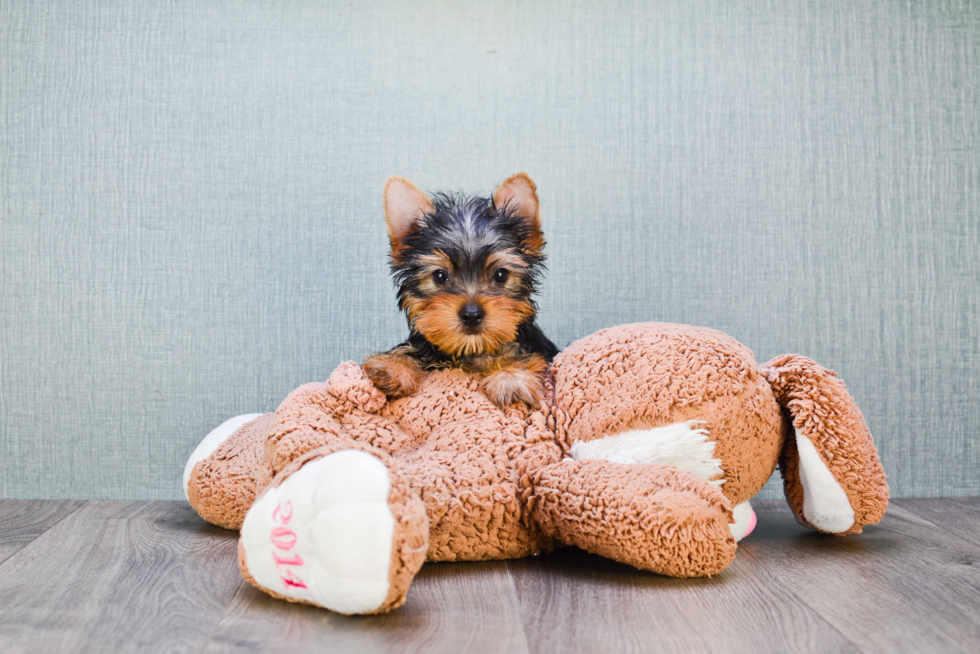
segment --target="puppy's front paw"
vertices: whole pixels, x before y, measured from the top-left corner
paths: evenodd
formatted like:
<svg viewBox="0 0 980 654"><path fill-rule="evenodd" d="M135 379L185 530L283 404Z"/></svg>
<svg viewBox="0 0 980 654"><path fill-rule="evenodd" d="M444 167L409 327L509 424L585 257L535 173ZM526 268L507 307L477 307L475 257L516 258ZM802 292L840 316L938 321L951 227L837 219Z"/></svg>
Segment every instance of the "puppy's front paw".
<svg viewBox="0 0 980 654"><path fill-rule="evenodd" d="M502 408L517 402L521 402L536 410L540 405L543 392L543 385L540 373L524 367L512 366L501 369L486 376L482 382L482 390L496 405Z"/></svg>
<svg viewBox="0 0 980 654"><path fill-rule="evenodd" d="M413 394L418 388L424 374L417 361L409 357L395 354L378 354L367 357L362 365L363 370L370 380L390 399L395 399Z"/></svg>

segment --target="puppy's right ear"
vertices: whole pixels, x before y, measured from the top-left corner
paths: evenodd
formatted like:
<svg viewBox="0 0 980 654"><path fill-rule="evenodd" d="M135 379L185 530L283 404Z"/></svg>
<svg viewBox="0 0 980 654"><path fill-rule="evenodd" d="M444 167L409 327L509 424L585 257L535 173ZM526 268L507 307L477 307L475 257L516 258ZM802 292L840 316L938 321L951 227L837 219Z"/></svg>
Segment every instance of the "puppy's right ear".
<svg viewBox="0 0 980 654"><path fill-rule="evenodd" d="M407 179L397 176L391 176L386 181L384 187L384 202L385 216L393 253L397 252L403 239L414 225L426 214L431 212L433 208L431 201L420 189Z"/></svg>

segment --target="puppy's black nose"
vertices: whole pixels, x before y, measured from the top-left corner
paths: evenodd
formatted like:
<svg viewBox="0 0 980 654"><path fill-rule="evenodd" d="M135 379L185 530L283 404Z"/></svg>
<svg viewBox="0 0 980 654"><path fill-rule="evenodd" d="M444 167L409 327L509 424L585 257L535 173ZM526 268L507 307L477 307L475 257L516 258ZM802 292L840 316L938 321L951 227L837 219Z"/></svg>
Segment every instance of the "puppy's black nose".
<svg viewBox="0 0 980 654"><path fill-rule="evenodd" d="M460 311L459 316L462 323L468 327L476 327L481 323L485 315L483 309L478 305L474 303L469 303Z"/></svg>

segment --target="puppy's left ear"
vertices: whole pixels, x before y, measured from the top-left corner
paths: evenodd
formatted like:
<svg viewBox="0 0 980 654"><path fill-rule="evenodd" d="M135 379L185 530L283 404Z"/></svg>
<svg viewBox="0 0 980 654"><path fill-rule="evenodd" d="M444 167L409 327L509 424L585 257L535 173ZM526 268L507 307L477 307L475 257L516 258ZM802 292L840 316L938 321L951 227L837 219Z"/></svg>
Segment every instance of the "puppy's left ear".
<svg viewBox="0 0 980 654"><path fill-rule="evenodd" d="M493 196L494 206L499 208L507 206L518 215L526 219L535 230L540 230L539 202L537 197L535 184L526 173L519 173L510 177L497 188Z"/></svg>

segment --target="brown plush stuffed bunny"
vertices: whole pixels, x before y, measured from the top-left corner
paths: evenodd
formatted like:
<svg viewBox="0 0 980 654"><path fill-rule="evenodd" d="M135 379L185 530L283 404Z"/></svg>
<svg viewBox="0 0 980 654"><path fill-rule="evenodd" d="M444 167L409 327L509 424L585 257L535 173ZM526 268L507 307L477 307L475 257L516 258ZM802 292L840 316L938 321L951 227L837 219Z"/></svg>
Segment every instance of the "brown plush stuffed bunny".
<svg viewBox="0 0 980 654"><path fill-rule="evenodd" d="M557 541L646 570L679 577L714 575L732 562L737 543L756 523L749 502L780 464L787 499L801 522L827 533L852 534L883 518L889 496L884 473L861 413L836 374L803 357L788 354L759 367L748 349L719 331L650 322L606 329L572 344L553 361L541 409L498 408L480 392L478 380L457 369L431 373L415 395L389 402L354 363L341 364L326 383L307 384L293 392L274 414L243 416L229 421L207 436L188 462L184 481L190 503L209 522L241 531L239 557L244 577L271 595L351 614L383 612L403 604L412 580L424 561L512 559L550 550Z"/></svg>

